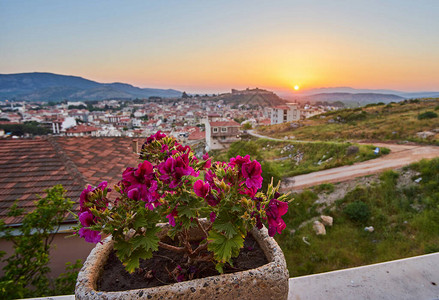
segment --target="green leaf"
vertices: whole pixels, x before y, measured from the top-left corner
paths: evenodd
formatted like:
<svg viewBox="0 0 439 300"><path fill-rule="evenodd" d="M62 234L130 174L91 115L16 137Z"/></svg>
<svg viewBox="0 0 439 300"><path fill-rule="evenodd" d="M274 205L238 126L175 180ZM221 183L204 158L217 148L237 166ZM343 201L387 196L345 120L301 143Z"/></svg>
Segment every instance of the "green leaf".
<svg viewBox="0 0 439 300"><path fill-rule="evenodd" d="M232 238L238 233L236 229L236 228L232 222L220 223L215 222L214 224L213 222L213 228L219 232L223 232L227 238Z"/></svg>
<svg viewBox="0 0 439 300"><path fill-rule="evenodd" d="M149 223L147 218L142 214L137 214L134 221L134 228L136 228L147 227Z"/></svg>
<svg viewBox="0 0 439 300"><path fill-rule="evenodd" d="M132 244L128 242L121 240L116 240L114 244L114 248L116 251L116 253L120 260L123 261L129 256L132 250Z"/></svg>
<svg viewBox="0 0 439 300"><path fill-rule="evenodd" d="M159 239L156 234L156 233L160 231L160 227L156 227L147 230L144 235L140 235L136 236L133 238L131 240L133 246L133 250L135 250L140 247L149 251L149 250L154 251L158 250L158 245Z"/></svg>
<svg viewBox="0 0 439 300"><path fill-rule="evenodd" d="M231 212L239 212L243 209L242 208L241 206L235 206L237 205L233 206L232 205Z"/></svg>
<svg viewBox="0 0 439 300"><path fill-rule="evenodd" d="M141 258L144 259L148 259L152 257L152 250L146 251L143 249L136 249L138 250L133 251L129 257L124 263L124 265L126 269L129 273L133 273L135 269L139 267L139 261Z"/></svg>
<svg viewBox="0 0 439 300"><path fill-rule="evenodd" d="M215 230L211 230L209 233L208 240L210 243L208 246L208 250L214 252L214 257L217 261L222 262L229 262L231 258L236 256L239 254L239 250L243 247L244 242L244 238L240 235L236 235L231 238L227 238L225 235L220 233Z"/></svg>
<svg viewBox="0 0 439 300"><path fill-rule="evenodd" d="M179 216L185 216L189 218L194 217L196 216L193 210L194 209L187 205L181 205L177 207L177 211Z"/></svg>
<svg viewBox="0 0 439 300"><path fill-rule="evenodd" d="M215 265L215 269L221 274L225 271L223 271L224 263L220 262L219 262Z"/></svg>

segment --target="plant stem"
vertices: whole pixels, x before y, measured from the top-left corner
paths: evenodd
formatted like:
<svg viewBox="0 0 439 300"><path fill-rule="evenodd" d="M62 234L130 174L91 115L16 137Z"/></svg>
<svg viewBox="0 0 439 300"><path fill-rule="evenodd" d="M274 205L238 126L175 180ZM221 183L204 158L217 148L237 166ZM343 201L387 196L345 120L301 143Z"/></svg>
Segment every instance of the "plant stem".
<svg viewBox="0 0 439 300"><path fill-rule="evenodd" d="M206 238L207 238L208 234L206 230L204 228L199 221L198 217L196 220L198 226L203 232Z"/></svg>
<svg viewBox="0 0 439 300"><path fill-rule="evenodd" d="M181 253L185 252L185 248L183 247L179 247L173 246L163 242L159 241L158 244L159 246L163 248L174 252Z"/></svg>

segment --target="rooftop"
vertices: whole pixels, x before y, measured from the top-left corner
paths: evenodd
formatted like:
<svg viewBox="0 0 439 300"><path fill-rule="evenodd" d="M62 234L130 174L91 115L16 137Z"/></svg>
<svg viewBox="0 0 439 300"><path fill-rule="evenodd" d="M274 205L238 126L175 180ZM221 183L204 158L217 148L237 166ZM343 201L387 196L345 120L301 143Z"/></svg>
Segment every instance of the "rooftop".
<svg viewBox="0 0 439 300"><path fill-rule="evenodd" d="M240 124L234 121L213 121L215 122L210 122L210 125L213 126L225 126L232 127L230 126L236 127L240 127Z"/></svg>
<svg viewBox="0 0 439 300"><path fill-rule="evenodd" d="M20 217L7 217L7 211L17 199L19 208L24 208L26 212L32 211L35 207L34 201L38 200L37 195L45 196L44 190L58 184L62 184L67 191L66 196L76 203L74 210L78 209L79 196L86 184L96 185L106 179L110 186L118 182L123 171L127 166L136 166L138 162L137 155L133 153L131 146L132 138L55 137L28 139L0 140L0 217L8 224L18 224L22 221ZM72 221L72 217L65 220Z"/></svg>
<svg viewBox="0 0 439 300"><path fill-rule="evenodd" d="M69 133L82 133L96 131L99 129L93 126L85 125L81 124L67 129L66 132Z"/></svg>

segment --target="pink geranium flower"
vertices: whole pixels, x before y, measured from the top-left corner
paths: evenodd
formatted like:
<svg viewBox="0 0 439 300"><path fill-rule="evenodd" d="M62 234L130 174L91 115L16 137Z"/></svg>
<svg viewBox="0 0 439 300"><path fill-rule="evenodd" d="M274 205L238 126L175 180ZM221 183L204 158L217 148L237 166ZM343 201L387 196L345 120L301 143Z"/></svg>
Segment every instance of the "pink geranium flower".
<svg viewBox="0 0 439 300"><path fill-rule="evenodd" d="M244 163L242 166L242 173L244 178L246 178L246 183L247 187L252 188L260 189L262 187L262 183L263 179L261 175L262 173L262 169L260 163L255 160L253 161Z"/></svg>
<svg viewBox="0 0 439 300"><path fill-rule="evenodd" d="M176 208L174 208L171 213L166 216L167 219L168 217L169 223L172 227L174 227L176 226L175 216L176 217L178 216Z"/></svg>
<svg viewBox="0 0 439 300"><path fill-rule="evenodd" d="M95 243L95 244L101 241L101 235L99 231L90 230L89 228L82 227L78 232L79 236L84 238L86 242Z"/></svg>
<svg viewBox="0 0 439 300"><path fill-rule="evenodd" d="M205 183L201 180L197 180L194 184L194 191L196 195L202 198L206 198L210 190L210 186L207 182Z"/></svg>
<svg viewBox="0 0 439 300"><path fill-rule="evenodd" d="M286 228L286 223L282 220L281 216L285 215L287 213L288 209L288 203L280 201L276 199L271 199L269 203L267 210L266 208L266 213L269 227L268 232L270 236L275 236L276 232L280 234L282 230Z"/></svg>

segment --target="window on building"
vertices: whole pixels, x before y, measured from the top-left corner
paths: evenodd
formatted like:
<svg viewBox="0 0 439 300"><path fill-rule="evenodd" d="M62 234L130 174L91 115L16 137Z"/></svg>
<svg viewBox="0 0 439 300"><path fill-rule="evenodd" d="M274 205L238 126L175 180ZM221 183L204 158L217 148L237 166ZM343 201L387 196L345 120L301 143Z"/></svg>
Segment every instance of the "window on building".
<svg viewBox="0 0 439 300"><path fill-rule="evenodd" d="M217 133L218 132L218 128L216 127L214 127L213 130L214 133Z"/></svg>
<svg viewBox="0 0 439 300"><path fill-rule="evenodd" d="M221 132L227 132L227 127L222 127L221 130Z"/></svg>

